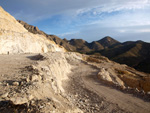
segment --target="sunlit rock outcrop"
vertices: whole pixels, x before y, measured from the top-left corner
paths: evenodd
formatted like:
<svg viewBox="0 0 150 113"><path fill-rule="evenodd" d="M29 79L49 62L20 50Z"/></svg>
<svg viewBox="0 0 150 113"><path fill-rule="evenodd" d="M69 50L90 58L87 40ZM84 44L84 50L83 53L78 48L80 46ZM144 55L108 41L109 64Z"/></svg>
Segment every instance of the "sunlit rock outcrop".
<svg viewBox="0 0 150 113"><path fill-rule="evenodd" d="M36 35L28 32L22 25L17 22L15 18L10 15L10 14L6 12L0 7L0 54L6 54L23 53L44 53L50 51L65 51L64 48L60 47L54 43L55 42L49 40L45 37L41 35Z"/></svg>

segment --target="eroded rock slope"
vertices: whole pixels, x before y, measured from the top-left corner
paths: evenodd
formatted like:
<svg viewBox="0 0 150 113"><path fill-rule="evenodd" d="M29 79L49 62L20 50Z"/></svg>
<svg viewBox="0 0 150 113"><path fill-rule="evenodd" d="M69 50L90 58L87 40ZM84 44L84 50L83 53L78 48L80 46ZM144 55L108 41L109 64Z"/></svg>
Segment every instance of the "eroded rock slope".
<svg viewBox="0 0 150 113"><path fill-rule="evenodd" d="M51 53L43 55L45 56L39 55L33 55L29 54L25 55L8 55L7 58L10 58L3 61L6 62L6 66L11 62L13 66L8 70L12 73L6 73L9 71L0 70L1 74L4 73L1 77L0 86L1 91L0 94L0 110L2 113L13 112L16 110L18 112L45 112L43 113L55 112L59 113L66 112L70 113L75 112L82 112L81 110L68 101L68 97L63 87L62 83L68 79L68 73L71 72L71 66L66 59L75 60L79 59L79 57L73 53L70 53L66 54L59 52L55 52L57 53ZM21 70L19 64L20 63L15 63L16 61L21 62L22 68ZM5 57L2 54L1 58ZM14 70L12 69L17 68Z"/></svg>
<svg viewBox="0 0 150 113"><path fill-rule="evenodd" d="M30 33L13 17L8 13L3 10L1 6L0 8L0 54L4 54L19 53L44 53L50 51L65 51L64 48L62 48L57 45L52 41L48 40L47 38L42 35L37 35Z"/></svg>

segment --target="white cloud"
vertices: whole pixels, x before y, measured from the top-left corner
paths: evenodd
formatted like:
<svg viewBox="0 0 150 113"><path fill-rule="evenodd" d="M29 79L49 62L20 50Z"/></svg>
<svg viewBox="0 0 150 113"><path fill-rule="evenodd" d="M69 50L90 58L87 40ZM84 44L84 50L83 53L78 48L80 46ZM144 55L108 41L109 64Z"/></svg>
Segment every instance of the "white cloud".
<svg viewBox="0 0 150 113"><path fill-rule="evenodd" d="M77 31L73 31L75 32L67 32L60 34L55 34L60 37L64 37L68 35L76 34L80 33Z"/></svg>
<svg viewBox="0 0 150 113"><path fill-rule="evenodd" d="M29 21L29 16L31 21L33 20L34 22L37 18L37 21L41 19L50 17L57 14L68 15L72 15L70 16L86 13L93 11L93 14L98 14L103 12L107 12L110 13L114 11L117 11L131 9L139 9L150 6L150 0L109 0L103 1L105 0L28 0L14 0L9 2L5 1L4 4L3 1L1 1L4 5L9 11L18 18L21 19L19 18ZM14 14L19 14L17 15ZM23 13L20 13L21 12Z"/></svg>
<svg viewBox="0 0 150 113"><path fill-rule="evenodd" d="M149 7L150 5L150 0L124 0L126 1L120 0L115 0L115 2L112 0L107 0L107 1L102 3L101 5L101 3L96 5L93 7L87 8L87 7L77 10L77 14L81 14L79 15L86 13L93 12L99 14L103 13L104 12L110 13L115 11L126 10L142 9L146 7Z"/></svg>
<svg viewBox="0 0 150 113"><path fill-rule="evenodd" d="M150 33L150 28L142 28L130 27L132 28L128 27L129 28L120 28L115 30L121 33Z"/></svg>
<svg viewBox="0 0 150 113"><path fill-rule="evenodd" d="M121 29L119 30L118 31L118 32L123 33L124 33L128 30Z"/></svg>
<svg viewBox="0 0 150 113"><path fill-rule="evenodd" d="M140 30L136 30L135 32L144 33L150 33L150 29L138 29Z"/></svg>
<svg viewBox="0 0 150 113"><path fill-rule="evenodd" d="M52 22L54 23L49 22L49 24L46 23L42 30L46 29L49 33L57 34L61 37L64 38L64 37L71 38L83 38L89 41L96 40L97 38L101 38L107 35L111 36L116 37L121 40L119 37L123 37L122 38L134 36L138 38L139 37L145 36L146 41L150 35L149 32L150 26L150 0L12 0L4 1L6 0L1 0L0 3L5 9L18 19L24 20L25 21L31 24L38 24L38 22L43 22L47 19L55 19L57 20ZM54 17L59 14L61 18L57 17ZM51 30L53 29L56 31L53 33Z"/></svg>

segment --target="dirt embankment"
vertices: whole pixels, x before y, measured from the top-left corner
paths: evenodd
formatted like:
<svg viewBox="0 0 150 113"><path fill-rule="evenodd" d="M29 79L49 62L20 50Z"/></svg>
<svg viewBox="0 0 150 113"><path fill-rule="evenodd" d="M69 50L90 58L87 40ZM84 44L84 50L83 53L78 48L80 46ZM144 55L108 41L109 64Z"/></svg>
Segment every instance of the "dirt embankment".
<svg viewBox="0 0 150 113"><path fill-rule="evenodd" d="M92 55L94 56L85 56L85 60L90 64L100 69L100 72L98 74L99 79L103 80L106 83L110 83L108 84L113 85L120 86L121 88L129 90L132 89L137 90L135 91L139 92L146 94L149 94L150 90L150 75L146 73L140 72L132 68L127 66L128 65L121 65L117 63L113 62L109 60L105 57L101 56L96 56Z"/></svg>
<svg viewBox="0 0 150 113"><path fill-rule="evenodd" d="M70 66L67 62L65 55L69 57L69 53L68 55L60 52L55 52L57 53L51 53L43 55L45 56L39 55L26 54L14 55L1 55L0 58L4 60L0 62L2 68L1 68L0 72L4 74L4 75L0 77L0 90L1 88L0 97L0 109L1 113L18 112L38 112L36 113L42 112L46 113L53 112L61 113L64 112L69 113L78 112L82 112L81 110L68 101L63 89L62 85L62 81L67 79L67 75L69 72L71 67Z"/></svg>
<svg viewBox="0 0 150 113"><path fill-rule="evenodd" d="M0 97L0 110L2 113L13 112L42 112L47 113L51 112L64 113L62 112L71 113L83 112L90 113L95 113L99 112L106 113L108 112L113 113L130 113L128 112L137 113L150 113L150 103L143 100L127 93L124 93L112 87L106 85L96 76L100 73L107 80L108 75L114 83L120 83L119 79L115 75L115 71L112 67L116 69L116 67L120 67L125 68L120 65L103 58L97 63L93 63L84 61L81 54L73 53L52 52L47 54L39 55L24 54L16 55L0 55L0 66L3 68L0 68L1 75L0 78L0 90L1 88Z"/></svg>
<svg viewBox="0 0 150 113"><path fill-rule="evenodd" d="M100 81L97 75L99 72L99 68L102 68L99 66L98 68L90 64L82 62L78 63L75 63L71 65L77 66L73 69L72 68L72 72L70 76L70 80L66 86L66 90L67 90L69 95L75 95L70 98L73 98L73 102L81 109L85 112L95 112L93 113L102 112L107 112L114 113L112 112L119 113L125 113L129 112L136 113L149 113L150 111L150 106L149 102L145 102L145 101L130 94L126 93L123 92L107 85L106 86L104 82ZM104 68L110 68L112 67L110 61L107 65L106 61L105 64L102 60L101 65Z"/></svg>

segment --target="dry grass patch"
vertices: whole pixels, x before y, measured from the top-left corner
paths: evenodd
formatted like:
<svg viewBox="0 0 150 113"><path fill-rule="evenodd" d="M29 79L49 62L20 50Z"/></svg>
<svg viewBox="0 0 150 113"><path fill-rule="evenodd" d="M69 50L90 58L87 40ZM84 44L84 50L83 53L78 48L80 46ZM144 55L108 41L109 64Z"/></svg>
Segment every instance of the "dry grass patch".
<svg viewBox="0 0 150 113"><path fill-rule="evenodd" d="M86 60L86 61L90 62L101 63L101 61L99 59L91 57L87 57Z"/></svg>
<svg viewBox="0 0 150 113"><path fill-rule="evenodd" d="M128 74L129 74L129 72L125 70L123 70L115 69L116 73L123 75Z"/></svg>
<svg viewBox="0 0 150 113"><path fill-rule="evenodd" d="M108 58L100 55L99 56L95 55L89 55L91 56L86 56L85 60L90 62L101 63L105 61L106 62L110 62Z"/></svg>

